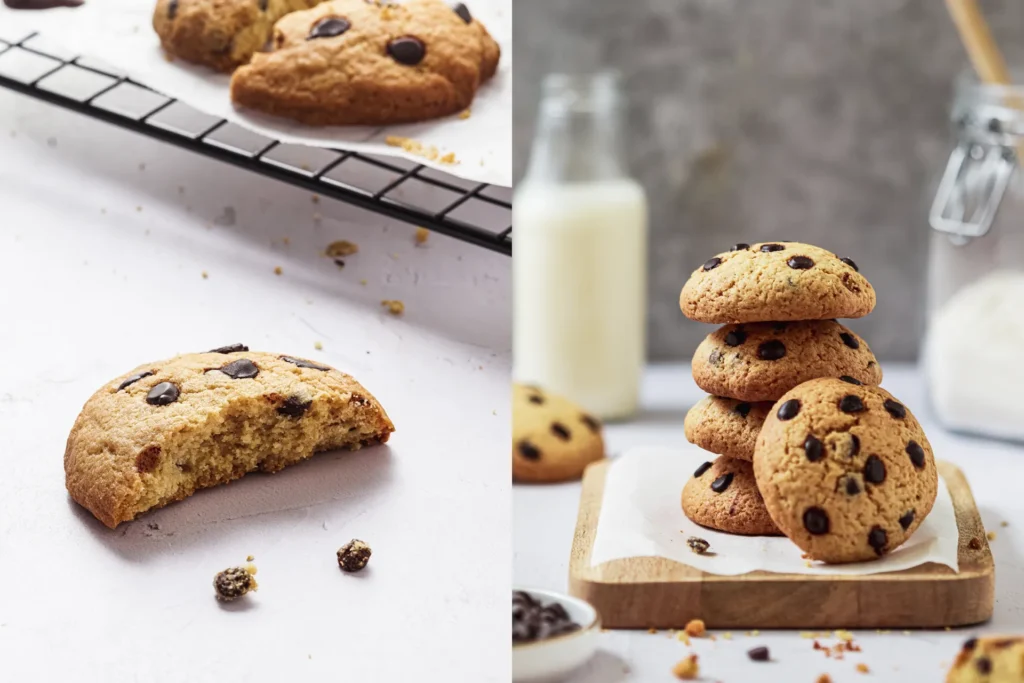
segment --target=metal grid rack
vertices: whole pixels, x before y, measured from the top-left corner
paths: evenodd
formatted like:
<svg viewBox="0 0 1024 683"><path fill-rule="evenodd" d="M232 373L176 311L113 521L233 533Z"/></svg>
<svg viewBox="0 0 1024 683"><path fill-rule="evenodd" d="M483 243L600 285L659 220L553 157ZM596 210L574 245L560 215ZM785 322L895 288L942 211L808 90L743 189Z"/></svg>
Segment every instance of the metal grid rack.
<svg viewBox="0 0 1024 683"><path fill-rule="evenodd" d="M206 114L151 89L108 66L48 46L34 33L14 41L0 39L0 86L298 187L508 255L512 254L511 195L507 188L466 181L415 163L340 150L313 148L282 143ZM415 192L418 201L410 200L404 191L413 185L426 184L428 192Z"/></svg>

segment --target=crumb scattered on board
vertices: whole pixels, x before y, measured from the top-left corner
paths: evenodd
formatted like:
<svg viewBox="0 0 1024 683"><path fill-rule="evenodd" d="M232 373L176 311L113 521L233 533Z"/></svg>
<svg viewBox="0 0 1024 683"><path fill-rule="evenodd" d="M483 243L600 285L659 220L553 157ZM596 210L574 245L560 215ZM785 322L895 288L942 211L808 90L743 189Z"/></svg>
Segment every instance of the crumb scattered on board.
<svg viewBox="0 0 1024 683"><path fill-rule="evenodd" d="M382 300L381 305L387 308L388 312L393 315L398 316L403 314L405 309L404 303L399 300Z"/></svg>
<svg viewBox="0 0 1024 683"><path fill-rule="evenodd" d="M319 341L315 341L314 344L314 348L317 350L322 350L323 346L321 342Z"/></svg>
<svg viewBox="0 0 1024 683"><path fill-rule="evenodd" d="M339 258L349 256L358 253L359 249L358 244L345 240L338 240L331 243L325 248L324 255L331 258Z"/></svg>
<svg viewBox="0 0 1024 683"><path fill-rule="evenodd" d="M869 668L865 663L861 662L856 665L856 669L859 673L866 674L870 672Z"/></svg>
<svg viewBox="0 0 1024 683"><path fill-rule="evenodd" d="M421 227L417 227L415 234L415 242L417 245L421 245L425 244L428 240L430 232L425 228Z"/></svg>
<svg viewBox="0 0 1024 683"><path fill-rule="evenodd" d="M706 633L706 629L705 622L700 619L693 619L687 623L684 630L686 634L692 637L703 637Z"/></svg>
<svg viewBox="0 0 1024 683"><path fill-rule="evenodd" d="M254 556L250 554L250 555L247 556L247 562L251 562L250 563L254 561Z"/></svg>
<svg viewBox="0 0 1024 683"><path fill-rule="evenodd" d="M652 634L656 634L658 631L659 630L653 627L651 627L648 629L648 633Z"/></svg>
<svg viewBox="0 0 1024 683"><path fill-rule="evenodd" d="M690 654L685 658L676 663L672 670L675 677L681 680L693 680L697 678L699 674L698 656L695 654Z"/></svg>
<svg viewBox="0 0 1024 683"><path fill-rule="evenodd" d="M385 140L387 145L400 148L409 153L429 160L452 165L458 163L454 153L450 152L442 155L436 146L430 145L426 145L416 140L410 138L398 136L387 136Z"/></svg>

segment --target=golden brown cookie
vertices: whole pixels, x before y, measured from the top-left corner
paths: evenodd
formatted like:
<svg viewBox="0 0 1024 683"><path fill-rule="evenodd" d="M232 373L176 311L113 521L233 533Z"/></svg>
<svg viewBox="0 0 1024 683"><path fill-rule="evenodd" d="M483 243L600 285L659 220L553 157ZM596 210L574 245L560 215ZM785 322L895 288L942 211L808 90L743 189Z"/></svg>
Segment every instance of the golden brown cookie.
<svg viewBox="0 0 1024 683"><path fill-rule="evenodd" d="M778 527L813 559L836 563L870 560L898 547L910 537L931 510L937 494L938 476L931 448L920 426L909 410L883 389L834 379L818 379L802 384L783 396L765 419L755 450L754 467L757 483L770 514Z"/></svg>
<svg viewBox="0 0 1024 683"><path fill-rule="evenodd" d="M882 378L882 370L866 342L841 324L831 320L823 321L805 321L753 323L725 326L712 333L698 346L692 361L692 375L698 386L708 393L748 401L774 401L799 384L820 377L851 377L865 384L878 385Z"/></svg>
<svg viewBox="0 0 1024 683"><path fill-rule="evenodd" d="M604 445L601 423L569 400L536 387L513 384L513 423L512 468L514 481L553 482L579 478L588 464L604 458Z"/></svg>
<svg viewBox="0 0 1024 683"><path fill-rule="evenodd" d="M71 497L111 528L146 511L185 498L199 489L226 483L254 471L273 472L312 456L315 452L339 448L353 449L386 441L395 428L377 400L353 378L328 366L291 356L248 351L247 347L237 345L205 353L187 354L141 366L101 387L85 404L70 433L65 454L66 485Z"/></svg>
<svg viewBox="0 0 1024 683"><path fill-rule="evenodd" d="M702 526L729 533L744 535L781 535L768 513L756 485L751 464L747 461L728 458L723 456L712 462L701 464L684 486L681 498L682 509L688 518Z"/></svg>
<svg viewBox="0 0 1024 683"><path fill-rule="evenodd" d="M288 13L313 7L324 0L158 0L153 14L153 27L168 55L210 67L217 70L229 72L241 64L247 63L255 52L262 50L269 39L275 22Z"/></svg>
<svg viewBox="0 0 1024 683"><path fill-rule="evenodd" d="M752 460L757 437L766 416L773 404L769 402L745 402L723 397L708 396L693 406L686 415L684 425L686 438L695 445L716 454L748 461Z"/></svg>
<svg viewBox="0 0 1024 683"><path fill-rule="evenodd" d="M410 0L404 4L374 3L363 0L333 0L310 10L289 14L275 25L271 52L256 54L250 64L238 68L231 81L231 96L235 104L314 125L385 124L419 121L462 112L470 105L479 86L496 72L501 50L480 22L475 21L464 3L451 6L440 0Z"/></svg>
<svg viewBox="0 0 1024 683"><path fill-rule="evenodd" d="M872 311L876 302L874 289L859 272L854 262L819 247L795 242L736 244L731 251L710 258L691 275L681 291L680 306L686 316L697 321L716 324L767 321L816 320L863 317Z"/></svg>
<svg viewBox="0 0 1024 683"><path fill-rule="evenodd" d="M979 638L970 638L964 643L946 678L946 683L1024 683L1024 637L1018 636L990 636Z"/></svg>

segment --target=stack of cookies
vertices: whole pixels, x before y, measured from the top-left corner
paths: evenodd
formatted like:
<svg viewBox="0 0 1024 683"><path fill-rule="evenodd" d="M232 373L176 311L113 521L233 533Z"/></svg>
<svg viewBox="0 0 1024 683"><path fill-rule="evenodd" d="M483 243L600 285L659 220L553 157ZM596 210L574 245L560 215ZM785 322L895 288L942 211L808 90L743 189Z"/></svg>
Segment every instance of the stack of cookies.
<svg viewBox="0 0 1024 683"><path fill-rule="evenodd" d="M781 242L734 246L731 251L712 258L691 275L680 296L681 310L692 320L723 325L701 342L692 360L693 380L710 395L691 408L685 419L687 440L720 457L699 467L682 491L682 507L687 516L698 524L724 532L749 535L787 535L817 560L846 561L876 556L899 545L916 528L935 500L936 476L929 445L912 415L878 386L883 372L866 342L835 320L867 315L875 306L875 292L852 261L812 245ZM876 517L879 523L859 528Z"/></svg>

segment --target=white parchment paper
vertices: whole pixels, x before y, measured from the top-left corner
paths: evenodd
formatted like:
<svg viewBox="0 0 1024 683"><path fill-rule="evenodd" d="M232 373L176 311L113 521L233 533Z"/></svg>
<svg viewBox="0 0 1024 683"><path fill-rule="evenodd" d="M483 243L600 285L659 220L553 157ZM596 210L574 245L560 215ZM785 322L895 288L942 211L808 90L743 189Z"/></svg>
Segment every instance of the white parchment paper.
<svg viewBox="0 0 1024 683"><path fill-rule="evenodd" d="M421 123L383 127L311 127L249 111L236 110L229 99L229 76L179 60L168 62L150 23L155 0L88 0L81 8L40 11L14 11L0 5L0 37L15 39L37 30L47 45L59 46L63 52L89 56L105 63L152 88L208 114L221 117L265 136L285 142L406 158L470 180L510 187L512 171L512 83L511 0L470 0L468 4L474 16L484 23L503 51L497 75L477 92L467 120L454 116ZM446 164L430 161L385 143L386 136L406 137L436 148L443 154L454 151L458 164Z"/></svg>
<svg viewBox="0 0 1024 683"><path fill-rule="evenodd" d="M608 468L597 530L591 556L592 567L616 559L651 556L664 557L713 574L737 575L759 570L782 573L841 575L870 574L902 570L929 562L942 564L958 571L958 531L951 499L944 481L940 476L937 500L931 513L907 543L876 561L831 566L816 561L808 568L799 548L785 537L749 537L726 534L704 528L690 521L680 509L681 488L697 467L710 456L700 449L675 449L643 447L630 450L612 462ZM708 541L714 554L696 555L685 543L690 536L698 536Z"/></svg>

